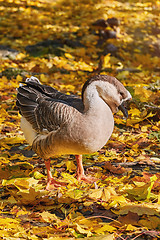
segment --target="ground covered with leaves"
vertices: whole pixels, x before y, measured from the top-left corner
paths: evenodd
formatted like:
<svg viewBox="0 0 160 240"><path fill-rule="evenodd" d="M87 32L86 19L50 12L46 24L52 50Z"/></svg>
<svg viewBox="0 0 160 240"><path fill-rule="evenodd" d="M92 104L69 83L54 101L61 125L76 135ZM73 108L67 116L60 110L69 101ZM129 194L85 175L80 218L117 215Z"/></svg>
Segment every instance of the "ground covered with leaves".
<svg viewBox="0 0 160 240"><path fill-rule="evenodd" d="M0 170L0 239L30 239L34 240L43 239L55 240L83 238L88 239L115 240L134 239L160 239L160 159L159 155L160 135L160 42L159 1L141 1L71 0L66 1L62 0L0 0L0 13L1 17L0 34L0 99L1 103L0 120L1 139ZM83 83L90 77L98 73L111 75L120 80L132 94L133 98L129 106L129 117L126 122L120 113L115 115L115 129L106 146L100 151L92 155L84 155L83 159L86 173L100 179L94 184L79 183L74 176L76 167L74 156L63 156L52 159L52 170L54 177L68 183L67 186L49 192L45 190L46 176L44 162L38 158L27 144L20 128L20 116L16 107L16 89L26 78L32 75L38 77L43 84L48 84L68 94L73 93L80 96Z"/></svg>

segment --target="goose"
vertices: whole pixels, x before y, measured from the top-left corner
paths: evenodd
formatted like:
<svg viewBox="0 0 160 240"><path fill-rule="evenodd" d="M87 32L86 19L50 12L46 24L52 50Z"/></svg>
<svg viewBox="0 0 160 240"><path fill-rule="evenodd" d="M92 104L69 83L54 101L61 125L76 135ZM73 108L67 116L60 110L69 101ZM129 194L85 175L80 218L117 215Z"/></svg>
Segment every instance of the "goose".
<svg viewBox="0 0 160 240"><path fill-rule="evenodd" d="M121 110L126 118L128 115L127 110L124 106L124 102L131 99L131 95L121 82L114 77L106 75L97 75L92 77L84 83L82 90L82 99L74 95L67 95L58 91L50 86L42 85L36 77L27 78L24 84L20 84L18 90L16 103L22 116L21 121L21 128L27 141L32 147L35 153L44 160L47 171L47 184L46 188L48 191L66 184L56 180L52 176L50 166L51 162L50 158L54 156L66 154L74 154L77 162L77 169L76 174L78 181L84 181L88 183L93 182L93 179L85 175L82 160L82 154L90 154L98 151L105 145L113 132L114 124L114 119L113 114L120 110Z"/></svg>

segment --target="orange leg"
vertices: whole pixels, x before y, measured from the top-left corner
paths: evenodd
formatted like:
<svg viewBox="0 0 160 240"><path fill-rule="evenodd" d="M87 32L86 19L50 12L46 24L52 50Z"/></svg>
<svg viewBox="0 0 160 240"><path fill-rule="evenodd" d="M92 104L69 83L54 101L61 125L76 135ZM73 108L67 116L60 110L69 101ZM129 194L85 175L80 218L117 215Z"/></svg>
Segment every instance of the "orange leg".
<svg viewBox="0 0 160 240"><path fill-rule="evenodd" d="M45 160L45 164L47 171L47 183L46 190L52 190L59 187L64 186L66 186L66 184L62 182L59 182L54 179L53 179L50 168L50 164L51 160L50 159L46 161Z"/></svg>
<svg viewBox="0 0 160 240"><path fill-rule="evenodd" d="M77 161L77 180L81 180L84 175L84 170L82 162L82 155L75 155L75 157Z"/></svg>
<svg viewBox="0 0 160 240"><path fill-rule="evenodd" d="M82 162L82 155L75 155L75 157L77 161L77 180L80 181L81 181L81 180L86 182L88 183L92 183L98 180L99 179L96 179L92 177L87 176L84 174L84 170Z"/></svg>

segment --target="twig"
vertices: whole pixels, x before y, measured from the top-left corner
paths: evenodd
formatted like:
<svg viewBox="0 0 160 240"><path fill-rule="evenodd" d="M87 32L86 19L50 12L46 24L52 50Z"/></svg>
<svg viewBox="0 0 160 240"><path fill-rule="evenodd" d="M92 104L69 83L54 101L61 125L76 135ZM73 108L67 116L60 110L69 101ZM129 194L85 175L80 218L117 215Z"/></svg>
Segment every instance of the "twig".
<svg viewBox="0 0 160 240"><path fill-rule="evenodd" d="M128 239L128 235L126 238L124 238L119 235L118 236L115 240L118 238L121 238L123 240L127 240Z"/></svg>

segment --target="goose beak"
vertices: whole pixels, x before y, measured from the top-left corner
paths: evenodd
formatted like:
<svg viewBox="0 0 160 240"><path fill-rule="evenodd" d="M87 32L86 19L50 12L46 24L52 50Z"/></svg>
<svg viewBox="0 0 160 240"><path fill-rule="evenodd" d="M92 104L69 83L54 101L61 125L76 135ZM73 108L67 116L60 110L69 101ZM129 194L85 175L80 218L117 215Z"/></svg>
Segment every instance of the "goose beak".
<svg viewBox="0 0 160 240"><path fill-rule="evenodd" d="M118 108L120 110L121 110L124 115L125 118L128 118L127 104L126 100L127 101L128 101L132 99L132 97L129 91L127 91L128 95L126 99L124 99L124 100Z"/></svg>
<svg viewBox="0 0 160 240"><path fill-rule="evenodd" d="M125 106L124 107L124 102L118 107L119 111L120 109L124 115L125 118L128 118L128 112Z"/></svg>

